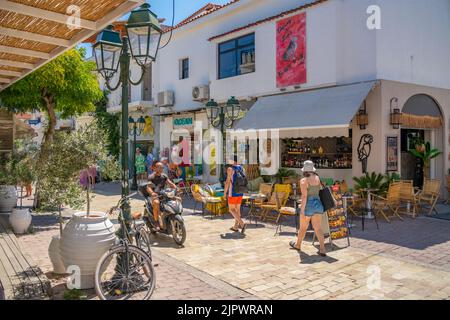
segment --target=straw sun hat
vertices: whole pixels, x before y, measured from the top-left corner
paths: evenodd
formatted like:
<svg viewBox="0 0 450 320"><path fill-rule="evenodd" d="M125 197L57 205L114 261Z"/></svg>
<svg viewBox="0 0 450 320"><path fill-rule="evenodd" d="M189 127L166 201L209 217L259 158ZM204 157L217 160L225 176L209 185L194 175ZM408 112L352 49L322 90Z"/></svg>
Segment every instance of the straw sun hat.
<svg viewBox="0 0 450 320"><path fill-rule="evenodd" d="M316 172L316 168L314 167L314 163L312 161L308 160L306 161L304 161L303 166L304 167L300 170L303 172Z"/></svg>

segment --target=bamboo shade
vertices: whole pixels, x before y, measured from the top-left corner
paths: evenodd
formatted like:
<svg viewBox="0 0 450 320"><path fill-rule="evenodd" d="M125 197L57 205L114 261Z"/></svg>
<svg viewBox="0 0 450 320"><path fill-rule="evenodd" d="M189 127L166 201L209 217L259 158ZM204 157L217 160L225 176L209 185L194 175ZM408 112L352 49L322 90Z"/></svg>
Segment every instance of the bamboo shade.
<svg viewBox="0 0 450 320"><path fill-rule="evenodd" d="M11 0L7 1L1 0L0 5L0 79L13 79L9 84L0 84L0 91L64 52L96 34L108 25L142 4L145 0ZM78 18L77 13L80 19L80 26L76 27L69 24ZM14 75L11 71L18 73Z"/></svg>
<svg viewBox="0 0 450 320"><path fill-rule="evenodd" d="M434 129L441 128L442 126L442 121L441 117L423 116L416 115L404 113L402 115L402 126L406 128L430 129Z"/></svg>

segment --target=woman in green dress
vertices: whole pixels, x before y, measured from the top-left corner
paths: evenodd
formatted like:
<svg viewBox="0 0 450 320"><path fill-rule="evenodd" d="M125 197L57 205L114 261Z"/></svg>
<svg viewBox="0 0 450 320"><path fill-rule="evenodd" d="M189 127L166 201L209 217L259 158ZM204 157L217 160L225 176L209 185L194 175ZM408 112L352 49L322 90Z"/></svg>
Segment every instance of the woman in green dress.
<svg viewBox="0 0 450 320"><path fill-rule="evenodd" d="M145 176L146 174L145 159L144 155L141 154L141 150L138 148L136 149L135 162L136 174L138 182L139 183L140 183L147 178Z"/></svg>

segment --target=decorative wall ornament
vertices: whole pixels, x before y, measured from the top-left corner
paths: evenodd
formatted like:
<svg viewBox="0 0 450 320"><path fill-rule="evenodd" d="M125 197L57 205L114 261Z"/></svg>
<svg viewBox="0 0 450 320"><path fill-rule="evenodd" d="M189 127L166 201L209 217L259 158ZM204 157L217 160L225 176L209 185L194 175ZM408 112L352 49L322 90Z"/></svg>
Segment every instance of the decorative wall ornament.
<svg viewBox="0 0 450 320"><path fill-rule="evenodd" d="M370 134L365 134L363 135L362 135L357 149L359 162L360 161L362 164L362 172L364 175L367 171L367 160L369 157L371 153L371 143L372 145L374 139L372 135Z"/></svg>

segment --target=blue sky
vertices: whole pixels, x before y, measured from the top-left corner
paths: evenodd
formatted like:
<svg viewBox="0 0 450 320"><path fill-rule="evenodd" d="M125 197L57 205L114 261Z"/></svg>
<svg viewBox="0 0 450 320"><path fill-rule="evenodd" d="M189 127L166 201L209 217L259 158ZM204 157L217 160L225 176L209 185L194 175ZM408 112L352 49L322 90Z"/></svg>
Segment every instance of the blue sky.
<svg viewBox="0 0 450 320"><path fill-rule="evenodd" d="M220 4L224 4L229 2L231 0L214 0L210 1L206 0L175 0L175 20L174 24L176 24L192 14L203 6L209 3ZM167 20L163 23L171 26L172 19L173 5L172 7L173 0L149 0L151 1L145 1L151 5L151 10L160 18L164 18ZM86 47L88 56L91 56L91 45L82 44L82 46ZM121 20L126 20L128 14L120 19Z"/></svg>

